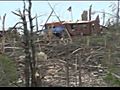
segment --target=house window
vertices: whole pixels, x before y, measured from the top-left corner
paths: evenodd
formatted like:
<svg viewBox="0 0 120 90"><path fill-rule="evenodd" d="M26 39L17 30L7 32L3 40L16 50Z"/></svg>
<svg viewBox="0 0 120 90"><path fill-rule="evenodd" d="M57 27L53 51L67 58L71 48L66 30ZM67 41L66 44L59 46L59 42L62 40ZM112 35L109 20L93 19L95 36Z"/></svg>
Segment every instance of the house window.
<svg viewBox="0 0 120 90"><path fill-rule="evenodd" d="M72 25L71 26L72 31L76 31L74 30L77 29L77 25L74 24Z"/></svg>
<svg viewBox="0 0 120 90"><path fill-rule="evenodd" d="M73 24L72 26L71 24L71 29L76 29L77 27L77 25Z"/></svg>
<svg viewBox="0 0 120 90"><path fill-rule="evenodd" d="M83 29L83 25L80 24L79 27L81 31Z"/></svg>
<svg viewBox="0 0 120 90"><path fill-rule="evenodd" d="M80 25L79 26L80 30L82 30L87 29L87 25L86 24L82 24Z"/></svg>
<svg viewBox="0 0 120 90"><path fill-rule="evenodd" d="M85 24L83 24L83 29L87 29L87 25Z"/></svg>

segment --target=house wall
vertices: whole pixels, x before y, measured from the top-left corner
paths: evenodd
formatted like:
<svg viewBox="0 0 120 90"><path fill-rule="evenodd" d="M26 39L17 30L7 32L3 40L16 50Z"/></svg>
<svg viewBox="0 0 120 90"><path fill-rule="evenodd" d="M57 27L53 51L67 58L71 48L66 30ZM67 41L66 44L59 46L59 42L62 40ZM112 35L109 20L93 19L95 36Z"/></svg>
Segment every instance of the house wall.
<svg viewBox="0 0 120 90"><path fill-rule="evenodd" d="M64 25L64 27L66 27L71 36L80 35L90 35L95 33L96 34L100 33L101 32L99 22L96 18L96 20L88 22L82 23L68 23L62 24L59 22L49 23L48 22L45 26L47 30L49 28L47 27L52 28L52 26L60 26Z"/></svg>
<svg viewBox="0 0 120 90"><path fill-rule="evenodd" d="M67 27L69 32L71 36L80 35L87 35L91 33L90 29L89 28L89 24L87 22L86 24L66 24L66 28ZM74 26L75 25L75 28L71 28Z"/></svg>

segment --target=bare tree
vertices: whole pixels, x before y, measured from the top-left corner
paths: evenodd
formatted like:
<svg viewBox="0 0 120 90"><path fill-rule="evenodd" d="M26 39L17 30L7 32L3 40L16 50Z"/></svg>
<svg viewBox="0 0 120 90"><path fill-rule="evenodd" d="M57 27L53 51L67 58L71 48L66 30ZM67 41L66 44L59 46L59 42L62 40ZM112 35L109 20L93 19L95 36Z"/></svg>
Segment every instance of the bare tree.
<svg viewBox="0 0 120 90"><path fill-rule="evenodd" d="M32 65L31 70L31 86L35 87L37 84L36 85L36 80L35 76L36 70L35 65L36 67L35 53L35 47L34 40L35 40L33 32L33 27L34 27L32 22L33 20L33 18L31 16L31 12L32 4L31 0L29 0L28 14L29 19L30 29L31 33L30 31L30 35L31 39L30 37L31 51L32 56L31 63L31 67Z"/></svg>
<svg viewBox="0 0 120 90"><path fill-rule="evenodd" d="M5 39L5 20L6 14L4 14L3 19L2 26L3 24L2 29L3 29L2 36L2 53L4 53L5 49L4 51Z"/></svg>
<svg viewBox="0 0 120 90"><path fill-rule="evenodd" d="M25 86L29 87L30 86L34 87L37 86L37 81L35 80L37 80L35 75L36 73L36 61L35 54L36 56L35 43L35 38L36 40L33 29L34 28L33 24L33 20L35 17L32 18L31 7L32 9L32 4L31 0L28 0L28 9L26 9L26 7L25 0L24 1L24 6L23 13L19 10L18 12L20 13L18 14L14 12L13 13L21 18L22 22L15 23L17 24L14 26L14 27L20 23L24 24L23 25L23 34L24 32L23 39L24 47L23 47L25 51L26 58L25 59ZM27 24L28 26L27 20L26 22L27 15L26 17L26 12L28 13L28 17L29 21L28 20L29 24L30 30L29 32L28 27ZM36 26L37 28L38 31L38 26ZM36 22L37 24L37 21Z"/></svg>
<svg viewBox="0 0 120 90"><path fill-rule="evenodd" d="M29 40L29 32L27 28L27 23L25 13L25 3L24 1L24 6L23 15L23 19L22 17L24 31L24 42L25 48L24 46L26 56L25 59L25 83L26 87L29 87L30 85L30 68L29 70L30 65L31 64L29 64L31 60L30 53L29 48L30 50L30 46L29 43L30 45Z"/></svg>
<svg viewBox="0 0 120 90"><path fill-rule="evenodd" d="M103 21L102 25L104 26L105 22L105 11L103 11Z"/></svg>
<svg viewBox="0 0 120 90"><path fill-rule="evenodd" d="M32 85L30 85L30 81L31 75L30 77L31 73L30 75L31 70L30 69L32 68L31 61L30 45L30 35L28 29L26 18L26 13L25 15L26 10L26 6L25 1L23 1L24 5L23 10L23 14L20 10L18 11L19 13L20 14L13 12L12 13L20 17L22 21L23 22L20 22L16 23L14 27L12 28L15 28L18 24L22 24L23 26L23 34L24 32L23 38L23 42L24 46L23 49L24 47L25 57L25 67L24 71L25 77L25 86L28 87Z"/></svg>
<svg viewBox="0 0 120 90"><path fill-rule="evenodd" d="M29 39L30 39L29 35L29 31L28 30L26 18L25 13L26 6L25 5L25 0L24 2L24 8L23 13L23 17L21 17L23 22L24 32L24 40L25 48L24 46L26 56L25 59L25 83L26 87L29 87L30 85L30 67L29 69L30 65L31 58L30 49L30 44Z"/></svg>

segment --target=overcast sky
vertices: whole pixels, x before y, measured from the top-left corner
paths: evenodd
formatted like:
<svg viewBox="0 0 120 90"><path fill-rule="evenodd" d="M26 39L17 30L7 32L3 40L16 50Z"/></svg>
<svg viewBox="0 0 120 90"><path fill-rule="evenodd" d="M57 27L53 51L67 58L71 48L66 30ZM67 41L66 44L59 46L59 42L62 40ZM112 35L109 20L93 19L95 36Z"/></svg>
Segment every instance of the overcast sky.
<svg viewBox="0 0 120 90"><path fill-rule="evenodd" d="M71 15L69 11L67 10L71 5L72 9L73 19L74 21L79 20L81 19L81 15L84 10L89 10L89 7L92 3L92 11L102 11L104 10L105 12L112 13L111 10L111 8L109 7L112 2L113 4L113 1L49 1L54 8L55 5L55 10L57 14L60 18L61 20L65 20L66 21L71 20ZM6 17L6 21L5 25L6 25L5 27L7 28L12 26L16 24L15 23L19 21L20 20L19 17L15 16L11 11L14 11L19 9L22 10L23 8L23 2L21 1L0 1L0 15L2 18L5 13L7 14ZM48 1L35 1L31 4L33 5L32 10L32 16L35 16L37 13L38 17L40 15L42 16L38 18L39 25L44 23L51 12L52 11L48 4ZM101 22L102 24L102 15L103 14L97 13L94 15L92 15L92 19L96 18L96 15L98 14L100 15ZM54 16L52 16L49 21L49 22L58 21L56 17ZM2 20L0 20L0 29L2 25ZM106 15L106 20L111 16Z"/></svg>

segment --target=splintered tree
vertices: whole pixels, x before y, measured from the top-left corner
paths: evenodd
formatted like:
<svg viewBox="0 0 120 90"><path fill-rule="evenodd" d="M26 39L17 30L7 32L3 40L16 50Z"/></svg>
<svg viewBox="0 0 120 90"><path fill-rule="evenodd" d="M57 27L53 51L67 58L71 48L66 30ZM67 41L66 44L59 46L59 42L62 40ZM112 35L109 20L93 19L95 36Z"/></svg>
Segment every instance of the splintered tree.
<svg viewBox="0 0 120 90"><path fill-rule="evenodd" d="M87 21L88 19L88 15L87 17L88 12L87 11L83 11L82 15L81 15L83 22L84 20Z"/></svg>
<svg viewBox="0 0 120 90"><path fill-rule="evenodd" d="M34 87L38 84L36 84L36 79L35 75L36 71L35 65L36 67L35 63L36 65L35 61L36 63L35 56L35 46L34 41L35 37L34 39L33 28L34 28L33 23L33 19L35 18L32 18L31 13L32 4L31 0L28 0L29 4L28 9L26 9L26 7L25 0L23 1L24 3L23 14L19 9L18 13L14 12L11 13L13 13L21 18L22 22L20 22L16 23L14 27L12 28L15 28L18 24L22 24L23 26L23 33L24 33L23 37L23 41L24 47L23 47L25 51L24 50L25 54L25 71L24 69L25 77L25 86L28 87L32 87L30 86ZM28 30L28 26L27 26L28 24L26 18L27 20L26 12L28 13L28 17L29 21L30 30Z"/></svg>
<svg viewBox="0 0 120 90"><path fill-rule="evenodd" d="M4 14L3 19L2 26L3 24L2 29L3 29L2 38L2 47L1 50L2 48L2 52L3 54L5 50L4 50L5 38L5 20L6 14Z"/></svg>

